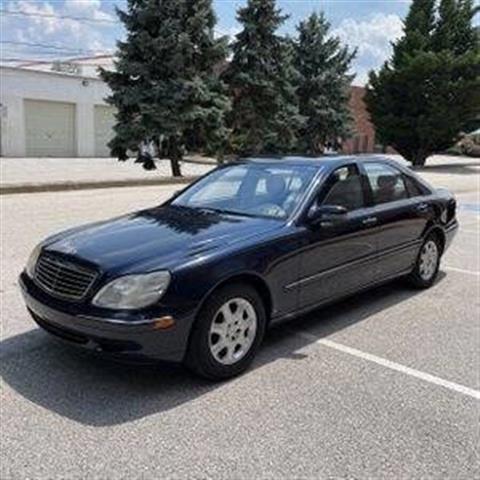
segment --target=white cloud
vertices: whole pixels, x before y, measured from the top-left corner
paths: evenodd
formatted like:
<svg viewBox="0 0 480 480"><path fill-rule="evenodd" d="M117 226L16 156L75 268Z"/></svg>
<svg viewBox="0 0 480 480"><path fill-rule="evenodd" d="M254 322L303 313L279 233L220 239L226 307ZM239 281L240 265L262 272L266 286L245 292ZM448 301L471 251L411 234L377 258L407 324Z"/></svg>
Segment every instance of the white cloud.
<svg viewBox="0 0 480 480"><path fill-rule="evenodd" d="M101 5L100 0L68 0L66 3L65 8L71 11L84 12L90 11L92 9L99 9Z"/></svg>
<svg viewBox="0 0 480 480"><path fill-rule="evenodd" d="M51 34L58 30L59 23L59 19L46 16L49 15L55 15L55 9L50 3L46 2L41 4L37 2L23 0L16 2L10 2L8 10L15 11L19 11L29 15L27 18L28 23L32 26L37 26L42 28L46 34Z"/></svg>
<svg viewBox="0 0 480 480"><path fill-rule="evenodd" d="M242 29L240 25L236 25L228 28L216 27L215 29L215 33L220 36L224 36L224 35L228 36L232 41L235 37Z"/></svg>
<svg viewBox="0 0 480 480"><path fill-rule="evenodd" d="M87 17L97 20L112 21L116 19L113 16L106 12L101 9L101 0L68 0L64 6L65 11L69 13Z"/></svg>
<svg viewBox="0 0 480 480"><path fill-rule="evenodd" d="M64 46L70 49L75 49L103 53L112 48L108 44L106 33L113 28L115 24L104 22L88 22L58 17L67 16L86 17L101 20L111 21L115 20L109 13L102 10L101 0L69 0L60 5L55 0L40 2L33 0L18 0L9 2L7 9L11 11L19 11L28 15L22 16L11 16L8 23L2 25L5 36L11 37L23 42L52 44ZM28 56L37 57L41 56L40 50L31 51L26 48L24 50L30 52ZM24 51L23 56L27 55Z"/></svg>
<svg viewBox="0 0 480 480"><path fill-rule="evenodd" d="M345 43L358 49L358 52L355 64L357 76L354 83L359 84L365 84L368 78L368 71L380 67L390 56L392 52L391 42L396 40L402 35L403 29L403 24L402 20L398 15L390 14L377 13L364 20L356 20L352 18L348 18L343 20L338 27L331 32L339 38Z"/></svg>

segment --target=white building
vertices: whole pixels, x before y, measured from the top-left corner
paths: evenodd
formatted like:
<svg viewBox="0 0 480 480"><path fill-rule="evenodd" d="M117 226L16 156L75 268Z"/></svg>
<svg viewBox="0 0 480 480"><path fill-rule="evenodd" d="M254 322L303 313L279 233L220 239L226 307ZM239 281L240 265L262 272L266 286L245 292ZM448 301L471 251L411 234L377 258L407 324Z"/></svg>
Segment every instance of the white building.
<svg viewBox="0 0 480 480"><path fill-rule="evenodd" d="M0 66L0 124L1 156L10 157L91 157L110 156L107 144L112 136L113 115L114 109L106 104L104 99L109 93L108 86L95 75L95 68L86 69L93 64L89 64L79 68L67 69L68 73L52 71L52 65L24 65L20 67L8 67Z"/></svg>

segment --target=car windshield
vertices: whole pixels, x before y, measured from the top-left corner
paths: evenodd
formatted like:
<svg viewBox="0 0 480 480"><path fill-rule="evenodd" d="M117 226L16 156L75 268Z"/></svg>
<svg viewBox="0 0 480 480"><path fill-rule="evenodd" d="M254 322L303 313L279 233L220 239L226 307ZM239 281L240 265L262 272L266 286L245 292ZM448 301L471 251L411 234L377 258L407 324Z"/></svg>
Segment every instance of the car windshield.
<svg viewBox="0 0 480 480"><path fill-rule="evenodd" d="M195 184L173 200L171 205L194 208L209 209L234 214L252 216L260 216L279 219L287 219L300 200L319 167L304 165L272 165L250 163L233 165L218 169Z"/></svg>

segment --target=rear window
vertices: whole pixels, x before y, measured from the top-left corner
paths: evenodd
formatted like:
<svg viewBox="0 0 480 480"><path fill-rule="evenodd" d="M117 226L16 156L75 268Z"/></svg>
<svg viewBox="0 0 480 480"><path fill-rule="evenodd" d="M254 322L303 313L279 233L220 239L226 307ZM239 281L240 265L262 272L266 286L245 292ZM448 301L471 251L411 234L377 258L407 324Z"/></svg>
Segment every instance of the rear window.
<svg viewBox="0 0 480 480"><path fill-rule="evenodd" d="M410 197L413 197L425 195L429 193L431 193L426 190L426 188L424 187L418 182L413 178L407 175L404 175L404 179L407 190Z"/></svg>
<svg viewBox="0 0 480 480"><path fill-rule="evenodd" d="M408 198L409 196L404 179L404 175L397 169L389 165L382 163L365 163L365 168L375 204L382 204L396 201Z"/></svg>

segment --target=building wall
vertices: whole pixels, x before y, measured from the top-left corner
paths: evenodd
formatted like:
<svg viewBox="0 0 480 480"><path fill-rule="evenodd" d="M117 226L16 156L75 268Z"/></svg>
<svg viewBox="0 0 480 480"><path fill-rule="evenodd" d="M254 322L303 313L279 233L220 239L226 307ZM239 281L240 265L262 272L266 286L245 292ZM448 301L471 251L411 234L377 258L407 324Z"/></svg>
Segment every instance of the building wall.
<svg viewBox="0 0 480 480"><path fill-rule="evenodd" d="M105 105L104 98L109 95L109 90L106 84L98 79L46 72L0 67L0 90L1 152L2 156L13 157L22 157L26 155L24 99L64 102L76 104L76 147L77 155L81 157L91 157L95 155L94 109L95 105Z"/></svg>
<svg viewBox="0 0 480 480"><path fill-rule="evenodd" d="M342 148L342 152L347 154L366 153L372 153L376 150L375 141L375 130L373 124L371 123L364 99L365 93L365 87L352 86L351 89L350 106L354 122L354 133L352 137L343 143Z"/></svg>

